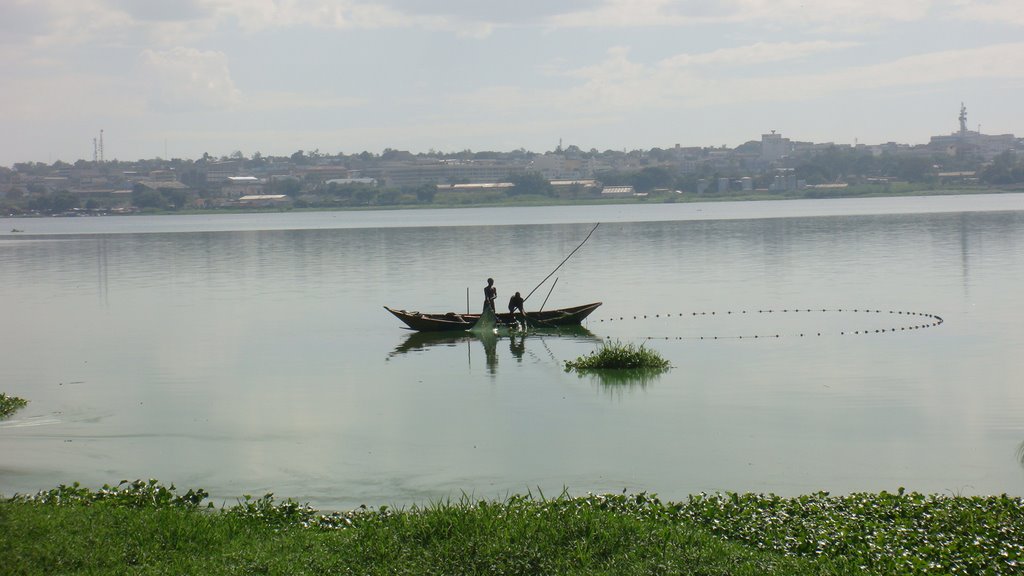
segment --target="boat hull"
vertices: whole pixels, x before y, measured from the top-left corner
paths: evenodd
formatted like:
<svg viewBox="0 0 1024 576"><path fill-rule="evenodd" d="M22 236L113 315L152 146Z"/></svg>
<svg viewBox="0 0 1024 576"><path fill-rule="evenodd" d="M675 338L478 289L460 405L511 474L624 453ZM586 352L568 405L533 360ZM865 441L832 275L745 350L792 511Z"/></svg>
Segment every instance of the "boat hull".
<svg viewBox="0 0 1024 576"><path fill-rule="evenodd" d="M409 329L426 332L454 332L471 330L480 318L481 314L433 313L423 313L390 308L386 306L384 308L402 321ZM603 303L597 302L578 306L552 310L525 312L525 326L535 328L569 326L578 326L591 313ZM524 315L502 313L495 315L498 324L513 324L518 321L522 322Z"/></svg>

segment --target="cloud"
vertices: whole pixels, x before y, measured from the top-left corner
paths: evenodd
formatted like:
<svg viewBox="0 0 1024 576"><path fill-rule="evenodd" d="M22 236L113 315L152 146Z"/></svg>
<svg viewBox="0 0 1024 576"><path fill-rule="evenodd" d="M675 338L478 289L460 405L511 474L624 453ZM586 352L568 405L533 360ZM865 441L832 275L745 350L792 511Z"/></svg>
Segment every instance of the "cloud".
<svg viewBox="0 0 1024 576"><path fill-rule="evenodd" d="M498 118L514 115L529 115L551 117L589 117L628 115L643 110L679 110L770 102L786 102L835 97L852 93L935 86L949 83L989 79L1024 79L1024 43L1012 43L912 55L883 62L837 68L812 68L805 72L787 72L791 67L763 66L814 57L824 53L856 45L843 42L760 43L702 53L678 54L650 64L633 61L628 48L619 46L608 50L604 59L592 65L564 71L559 75L573 81L572 85L544 90L527 90L513 86L483 88L452 97L453 104ZM735 68L759 64L738 74Z"/></svg>
<svg viewBox="0 0 1024 576"><path fill-rule="evenodd" d="M674 55L652 64L644 64L632 61L627 47L615 47L609 50L605 59L597 64L565 72L566 76L579 79L583 82L567 92L572 100L588 104L582 108L590 113L599 108L624 109L639 107L672 107L683 103L696 104L708 98L719 100L718 89L728 89L718 77L727 77L735 72L732 68L743 66L760 66L759 81L766 73L770 78L778 75L776 70L762 68L765 64L786 62L806 58L857 45L849 42L810 41L802 42L758 43L700 53L686 53ZM745 83L750 76L743 74L738 82ZM745 98L758 98L753 95L744 95Z"/></svg>
<svg viewBox="0 0 1024 576"><path fill-rule="evenodd" d="M262 112L299 109L306 110L314 110L318 109L325 110L355 108L364 106L369 102L362 98L333 96L291 92L268 92L247 98L244 107L246 111L257 111Z"/></svg>
<svg viewBox="0 0 1024 576"><path fill-rule="evenodd" d="M701 104L760 102L782 102L836 97L856 93L883 93L897 89L934 87L946 84L989 80L1024 79L1024 43L1007 43L976 48L942 51L903 57L891 61L808 74L781 75L761 78L735 78L718 83L714 89L719 98L704 100Z"/></svg>
<svg viewBox="0 0 1024 576"><path fill-rule="evenodd" d="M493 26L486 22L466 20L443 14L418 14L394 8L384 3L373 3L350 0L200 0L220 19L236 20L244 31L254 33L270 29L301 27L332 29L423 29L435 31L447 31L466 36L483 37L491 33Z"/></svg>
<svg viewBox="0 0 1024 576"><path fill-rule="evenodd" d="M740 66L760 66L764 75L763 65L811 58L825 53L857 46L854 42L809 41L799 42L757 43L705 52L676 54L648 65L632 60L629 47L617 46L609 48L604 59L594 64L568 70L549 70L549 74L575 80L577 85L551 90L524 90L514 86L487 87L452 97L454 104L492 112L498 115L520 114L527 109L560 108L572 115L583 115L624 112L645 107L669 108L684 103L695 105L707 98L718 98L711 90L723 83L717 77L730 75ZM778 72L768 70L770 75Z"/></svg>
<svg viewBox="0 0 1024 576"><path fill-rule="evenodd" d="M177 47L167 51L144 50L140 56L139 63L143 78L149 83L151 105L158 109L175 112L199 109L230 109L241 101L241 93L235 86L231 76L226 55L220 52Z"/></svg>
<svg viewBox="0 0 1024 576"><path fill-rule="evenodd" d="M611 28L689 26L708 24L725 24L750 23L773 26L808 26L833 29L854 29L890 22L904 22L924 19L934 0L832 0L815 2L804 0L606 0L593 8L551 16L545 19L545 25L554 28Z"/></svg>
<svg viewBox="0 0 1024 576"><path fill-rule="evenodd" d="M958 20L1009 24L1016 26L1024 26L1024 3L1019 0L953 0L951 17Z"/></svg>
<svg viewBox="0 0 1024 576"><path fill-rule="evenodd" d="M120 11L111 9L109 5L102 0L81 0L73 2L62 2L58 0L37 0L31 3L31 11L25 10L25 5L30 3L23 0L14 0L13 6L3 8L4 12L10 10L32 18L30 45L38 50L59 46L78 45L107 33L116 34L131 26L130 17Z"/></svg>
<svg viewBox="0 0 1024 576"><path fill-rule="evenodd" d="M446 32L468 37L485 38L494 31L492 22L437 12L412 12L394 8L383 2L362 2L355 0L183 0L179 2L130 0L9 0L10 5L0 6L0 32L5 32L0 43L16 38L19 44L31 43L35 48L68 47L91 43L114 45L149 45L170 46L183 43L192 43L223 30L237 28L249 34L284 28L347 30L416 29Z"/></svg>
<svg viewBox="0 0 1024 576"><path fill-rule="evenodd" d="M92 117L108 117L116 114L125 117L136 117L144 111L140 99L132 92L133 84L126 80L81 72L68 74L45 74L22 78L0 90L0 110L17 113L9 115L5 122L9 124L19 123L30 126L42 126L52 123L63 125L78 120L88 120Z"/></svg>
<svg viewBox="0 0 1024 576"><path fill-rule="evenodd" d="M761 42L749 45L722 49L700 54L681 54L664 60L661 66L674 67L697 65L719 66L724 65L756 65L800 59L826 52L854 47L859 44L854 42L810 41L806 42L789 42L769 43Z"/></svg>
<svg viewBox="0 0 1024 576"><path fill-rule="evenodd" d="M43 6L39 3L20 0L15 0L0 7L0 44L14 44L21 43L27 38L43 34L46 28L47 14Z"/></svg>
<svg viewBox="0 0 1024 576"><path fill-rule="evenodd" d="M956 50L942 51L908 56L887 62L833 71L808 77L815 85L808 86L812 91L825 90L831 92L846 90L873 90L897 87L927 85L985 79L1024 79L1024 43L1017 42Z"/></svg>
<svg viewBox="0 0 1024 576"><path fill-rule="evenodd" d="M208 15L202 4L202 0L151 0L147 1L131 0L108 0L110 8L119 10L130 15L134 19L142 21L186 21L199 19Z"/></svg>
<svg viewBox="0 0 1024 576"><path fill-rule="evenodd" d="M0 5L0 42L14 42L22 50L42 51L76 48L87 44L93 46L118 46L147 43L151 40L164 45L172 37L178 43L210 32L216 23L211 19L212 14L199 3L204 0L183 0L179 3L161 2L142 2L135 0L79 0L72 2L61 0L10 0L10 4Z"/></svg>

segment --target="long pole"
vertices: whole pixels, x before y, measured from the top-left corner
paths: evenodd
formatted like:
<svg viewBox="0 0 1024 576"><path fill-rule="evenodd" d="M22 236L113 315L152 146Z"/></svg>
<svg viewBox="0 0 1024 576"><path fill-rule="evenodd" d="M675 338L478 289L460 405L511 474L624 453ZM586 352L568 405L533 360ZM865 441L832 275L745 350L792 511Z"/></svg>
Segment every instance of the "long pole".
<svg viewBox="0 0 1024 576"><path fill-rule="evenodd" d="M550 288L548 293L539 310L539 311L543 311L544 307L554 288L557 284L558 280L557 276L555 280L553 283L552 287Z"/></svg>
<svg viewBox="0 0 1024 576"><path fill-rule="evenodd" d="M572 255L584 245L600 224L598 222L583 241L550 273L524 298L524 302L542 285L563 265L570 259Z"/></svg>

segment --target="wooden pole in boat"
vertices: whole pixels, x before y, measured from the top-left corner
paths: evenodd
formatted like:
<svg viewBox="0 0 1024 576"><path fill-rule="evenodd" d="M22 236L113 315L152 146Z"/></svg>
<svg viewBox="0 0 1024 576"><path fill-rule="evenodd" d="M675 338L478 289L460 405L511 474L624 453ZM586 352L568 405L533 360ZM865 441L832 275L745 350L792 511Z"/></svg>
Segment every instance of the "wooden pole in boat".
<svg viewBox="0 0 1024 576"><path fill-rule="evenodd" d="M467 314L471 313L470 308L470 289L468 286L466 290L466 294Z"/></svg>
<svg viewBox="0 0 1024 576"><path fill-rule="evenodd" d="M600 224L601 223L597 223L584 240L550 273L524 298L524 302L563 265L569 260L570 257L584 245Z"/></svg>
<svg viewBox="0 0 1024 576"><path fill-rule="evenodd" d="M539 311L543 311L544 306L545 306L548 299L553 291L554 287L557 285L558 277L556 277L556 278L546 297L539 310Z"/></svg>

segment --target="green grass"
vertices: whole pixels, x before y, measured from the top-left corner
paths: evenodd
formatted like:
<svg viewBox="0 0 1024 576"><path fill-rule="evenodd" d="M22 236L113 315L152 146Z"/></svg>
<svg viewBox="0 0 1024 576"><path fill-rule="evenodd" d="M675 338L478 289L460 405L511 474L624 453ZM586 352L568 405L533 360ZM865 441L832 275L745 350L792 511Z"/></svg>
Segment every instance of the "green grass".
<svg viewBox="0 0 1024 576"><path fill-rule="evenodd" d="M574 360L565 361L565 367L566 371L625 370L663 371L671 368L670 363L655 351L647 348L643 345L617 342L605 342L595 351Z"/></svg>
<svg viewBox="0 0 1024 576"><path fill-rule="evenodd" d="M244 500L230 508L212 509L201 506L201 490L183 498L155 483L138 482L94 492L68 485L31 497L17 497L0 502L0 528L4 574L86 573L91 574L611 574L793 575L857 573L846 561L796 558L730 543L689 522L682 522L655 498L644 495L541 498L514 496L502 502L462 500L400 510L361 508L351 512L323 514L290 501L275 503L271 497Z"/></svg>
<svg viewBox="0 0 1024 576"><path fill-rule="evenodd" d="M513 496L501 502L461 499L396 510L383 507L324 514L290 500L275 502L272 496L245 497L231 507L212 508L201 489L179 494L173 486L138 481L93 491L74 485L0 501L0 574L615 574L788 575L821 574L1019 574L1024 560L1024 499L1004 496L974 497L925 495L906 492L833 496L823 493L794 498L732 493L693 496L683 503L662 502L655 495Z"/></svg>
<svg viewBox="0 0 1024 576"><path fill-rule="evenodd" d="M19 397L9 396L5 393L0 393L0 418L4 418L12 414L19 409L27 405L27 401Z"/></svg>

